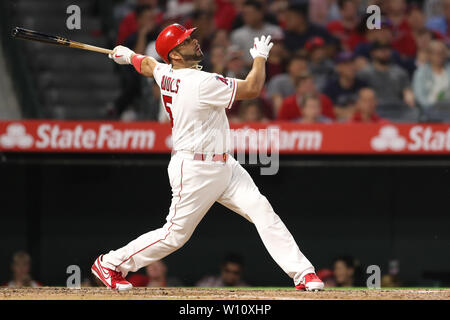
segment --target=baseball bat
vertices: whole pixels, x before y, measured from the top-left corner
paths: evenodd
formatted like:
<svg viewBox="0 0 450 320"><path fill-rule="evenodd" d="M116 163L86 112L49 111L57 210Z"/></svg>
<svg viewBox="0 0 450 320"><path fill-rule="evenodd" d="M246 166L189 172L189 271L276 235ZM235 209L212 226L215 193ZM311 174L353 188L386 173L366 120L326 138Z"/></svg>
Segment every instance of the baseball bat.
<svg viewBox="0 0 450 320"><path fill-rule="evenodd" d="M64 38L39 32L18 27L15 27L12 32L12 37L14 38L35 41L56 45L79 49L101 53L106 54L112 54L114 50L111 50L82 43L74 41Z"/></svg>

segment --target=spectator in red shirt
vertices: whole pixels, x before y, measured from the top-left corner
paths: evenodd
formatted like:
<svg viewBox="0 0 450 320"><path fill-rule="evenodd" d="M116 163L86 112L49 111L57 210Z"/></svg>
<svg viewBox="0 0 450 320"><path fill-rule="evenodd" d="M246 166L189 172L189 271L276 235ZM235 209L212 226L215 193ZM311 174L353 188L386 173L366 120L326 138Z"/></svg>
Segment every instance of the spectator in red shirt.
<svg viewBox="0 0 450 320"><path fill-rule="evenodd" d="M392 46L394 48L403 55L407 57L414 57L416 54L417 48L413 33L406 14L406 9L407 9L405 0L390 0L387 6L387 17L392 24L392 31L393 35Z"/></svg>
<svg viewBox="0 0 450 320"><path fill-rule="evenodd" d="M339 11L341 18L340 20L335 20L330 22L327 26L328 31L334 36L340 40L341 46L344 51L353 51L359 43L365 42L365 36L359 32L360 19L358 15L358 9L355 0L338 0Z"/></svg>
<svg viewBox="0 0 450 320"><path fill-rule="evenodd" d="M332 287L336 287L336 281L334 277L334 273L333 270L326 268L322 269L319 269L317 272L318 277L324 282L326 288Z"/></svg>
<svg viewBox="0 0 450 320"><path fill-rule="evenodd" d="M149 6L141 6L136 9L137 19L138 28L136 33L131 34L125 41L124 46L125 46L140 54L145 54L147 47L150 42L155 40L159 34L159 27L155 10Z"/></svg>
<svg viewBox="0 0 450 320"><path fill-rule="evenodd" d="M278 22L278 23L283 30L286 26L285 21L286 9L287 9L289 5L289 1L285 0L280 0L276 1L272 1L269 6L269 11L271 12Z"/></svg>
<svg viewBox="0 0 450 320"><path fill-rule="evenodd" d="M272 78L267 84L267 96L271 100L276 113L278 113L279 109L280 109L284 99L294 94L296 89L295 84L296 79L303 74L309 72L309 66L307 56L297 54L290 58L289 62L287 64L287 72L278 75Z"/></svg>
<svg viewBox="0 0 450 320"><path fill-rule="evenodd" d="M358 123L378 123L384 120L376 114L377 100L376 95L374 90L369 88L364 88L359 91L358 98L356 104L356 111L351 119L351 122Z"/></svg>
<svg viewBox="0 0 450 320"><path fill-rule="evenodd" d="M232 30L233 23L235 19L237 14L237 10L233 4L234 1L230 0L216 0L215 20L215 24L217 29L223 29L229 32Z"/></svg>
<svg viewBox="0 0 450 320"><path fill-rule="evenodd" d="M121 21L119 28L116 42L116 46L121 45L123 45L125 41L129 36L137 31L137 21L136 12L134 11L130 13Z"/></svg>
<svg viewBox="0 0 450 320"><path fill-rule="evenodd" d="M137 53L145 54L148 44L155 40L160 32L155 13L155 10L149 6L139 6L136 10L138 26L138 31L130 35L125 41L124 45ZM122 78L122 90L120 96L115 100L113 109L108 110L111 115L117 117L122 117L126 109L132 105L139 104L140 99L142 99L142 87L141 76L132 68L120 68L119 71Z"/></svg>
<svg viewBox="0 0 450 320"><path fill-rule="evenodd" d="M117 38L116 45L123 45L128 37L138 31L138 26L137 15L136 11L140 7L145 6L149 6L152 8L157 9L158 0L138 0L137 4L136 9L130 13L124 18L120 24ZM158 9L156 14L157 18L157 22L158 24L162 23L163 19L163 13Z"/></svg>
<svg viewBox="0 0 450 320"><path fill-rule="evenodd" d="M316 95L310 95L306 97L301 111L302 115L299 120L299 122L304 124L325 123L329 123L333 121L329 118L322 115L322 109L321 102L320 98Z"/></svg>
<svg viewBox="0 0 450 320"><path fill-rule="evenodd" d="M277 120L285 120L289 121L296 120L302 117L302 111L301 107L304 103L307 97L311 95L317 95L320 100L322 108L322 115L330 118L334 120L335 119L335 115L332 102L330 98L323 94L318 92L315 84L315 80L312 74L306 73L296 79L295 83L296 85L296 92L295 94L284 99L281 107L277 116Z"/></svg>

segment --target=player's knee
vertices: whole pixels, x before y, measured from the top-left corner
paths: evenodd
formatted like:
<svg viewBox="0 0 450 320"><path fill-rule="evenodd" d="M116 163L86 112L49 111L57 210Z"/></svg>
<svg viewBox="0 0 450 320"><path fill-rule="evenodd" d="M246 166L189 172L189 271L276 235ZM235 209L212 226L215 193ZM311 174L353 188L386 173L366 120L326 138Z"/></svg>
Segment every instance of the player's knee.
<svg viewBox="0 0 450 320"><path fill-rule="evenodd" d="M260 212L269 212L273 211L273 210L269 202L266 197L261 194L258 194L253 196L249 197L248 202L248 207L249 209L256 210Z"/></svg>
<svg viewBox="0 0 450 320"><path fill-rule="evenodd" d="M168 242L175 250L180 248L184 246L188 241L193 233L187 233L182 230L173 230L175 231L170 233L167 240L169 240Z"/></svg>
<svg viewBox="0 0 450 320"><path fill-rule="evenodd" d="M258 196L250 197L248 202L247 213L253 222L253 223L258 224L270 225L279 221L279 217L274 211L272 207L266 197L260 194Z"/></svg>

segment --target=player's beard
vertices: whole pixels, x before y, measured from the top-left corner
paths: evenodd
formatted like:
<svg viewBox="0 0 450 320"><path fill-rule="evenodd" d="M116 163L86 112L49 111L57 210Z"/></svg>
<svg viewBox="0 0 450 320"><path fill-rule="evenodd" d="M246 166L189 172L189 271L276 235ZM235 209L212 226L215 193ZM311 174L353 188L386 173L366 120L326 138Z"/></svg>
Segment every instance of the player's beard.
<svg viewBox="0 0 450 320"><path fill-rule="evenodd" d="M201 51L190 54L180 54L185 62L188 63L198 63L202 61L204 57L204 55L202 51Z"/></svg>

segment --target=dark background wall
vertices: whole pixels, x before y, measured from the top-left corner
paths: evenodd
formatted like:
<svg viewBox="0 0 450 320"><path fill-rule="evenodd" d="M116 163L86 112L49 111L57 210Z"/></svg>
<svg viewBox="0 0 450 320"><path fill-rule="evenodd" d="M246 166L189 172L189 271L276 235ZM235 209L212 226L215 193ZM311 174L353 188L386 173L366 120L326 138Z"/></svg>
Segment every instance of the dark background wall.
<svg viewBox="0 0 450 320"><path fill-rule="evenodd" d="M344 166L282 166L276 176L260 176L258 167L247 167L261 191L269 200L298 242L301 249L318 269L330 266L333 258L345 253L359 258L364 266L377 263L386 274L389 260L398 259L400 263L400 277L406 285L432 285L437 283L422 276L424 272L450 272L450 176L449 167L417 166L402 167L370 166ZM10 275L9 266L12 254L21 248L31 252L34 262L34 276L47 285L65 285L67 265L80 264L84 276L88 276L91 264L98 255L120 247L143 233L159 227L164 223L170 202L170 191L166 167L167 161L163 160L155 164L112 165L104 162L85 164L69 164L61 161L50 164L9 161L0 164L0 282L7 281ZM181 249L165 259L169 267L169 274L182 280L185 285L192 285L204 275L217 273L219 264L226 252L237 252L245 257L245 279L255 286L291 286L291 281L269 256L252 224L216 203L205 217L189 242Z"/></svg>

